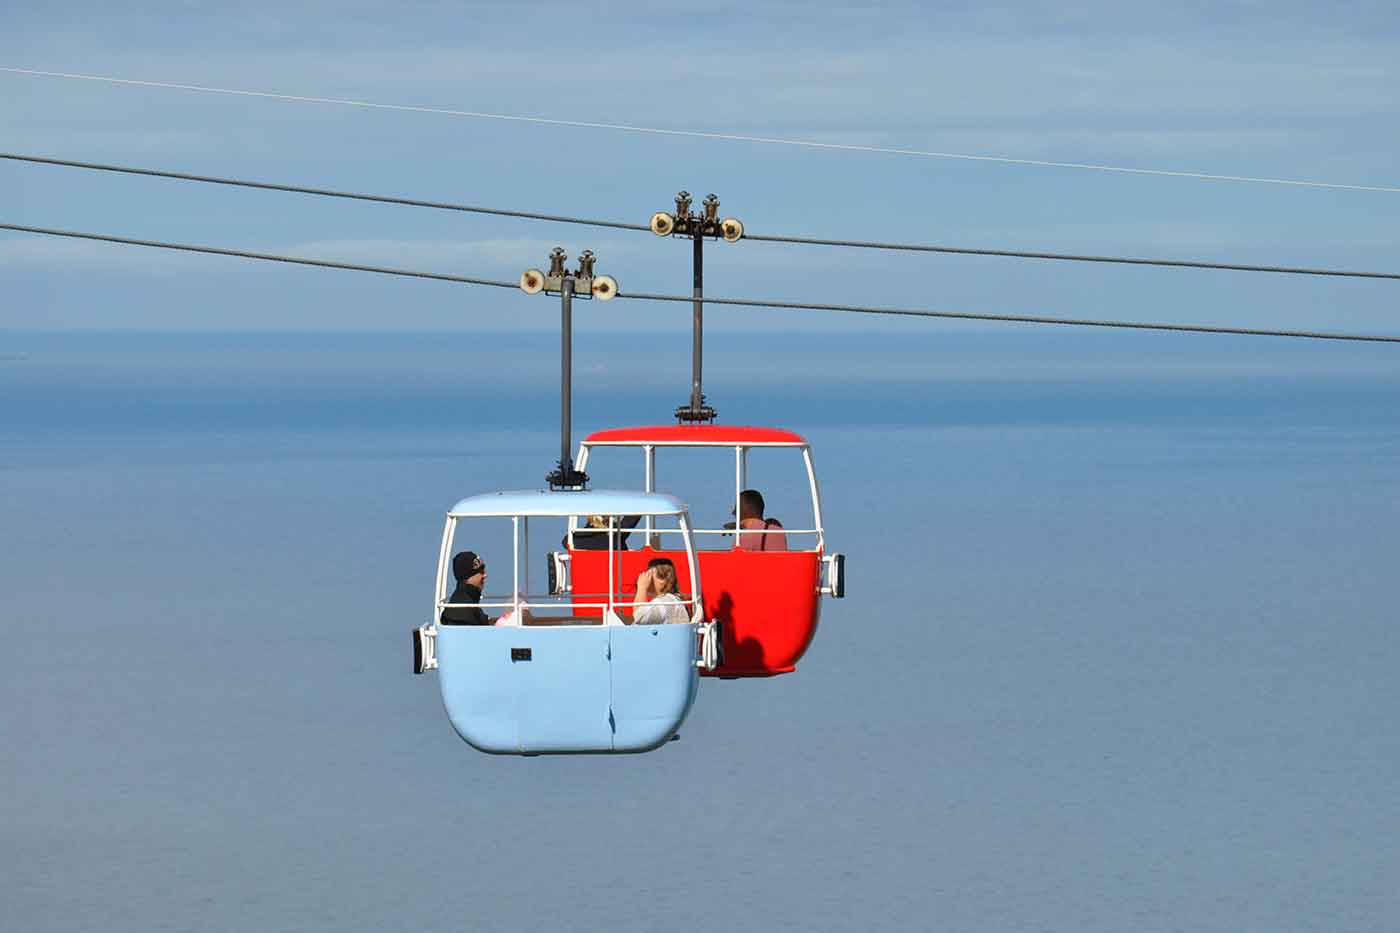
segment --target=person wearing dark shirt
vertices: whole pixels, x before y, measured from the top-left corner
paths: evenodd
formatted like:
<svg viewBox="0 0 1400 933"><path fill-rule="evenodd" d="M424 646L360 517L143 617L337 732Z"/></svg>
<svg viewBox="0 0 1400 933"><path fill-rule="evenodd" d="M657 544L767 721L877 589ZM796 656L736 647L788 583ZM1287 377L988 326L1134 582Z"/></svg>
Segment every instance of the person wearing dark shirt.
<svg viewBox="0 0 1400 933"><path fill-rule="evenodd" d="M627 550L630 531L641 521L642 515L622 516L613 530L609 530L609 516L590 515L586 517L587 529L575 531L573 535L573 547L578 550L608 550L610 536L615 537L614 550ZM568 535L563 542L568 546Z"/></svg>
<svg viewBox="0 0 1400 933"><path fill-rule="evenodd" d="M453 557L453 570L456 586L447 603L479 603L487 574L485 564L474 551L462 551ZM443 608L440 618L440 623L451 625L493 625L492 621L478 605L467 608Z"/></svg>

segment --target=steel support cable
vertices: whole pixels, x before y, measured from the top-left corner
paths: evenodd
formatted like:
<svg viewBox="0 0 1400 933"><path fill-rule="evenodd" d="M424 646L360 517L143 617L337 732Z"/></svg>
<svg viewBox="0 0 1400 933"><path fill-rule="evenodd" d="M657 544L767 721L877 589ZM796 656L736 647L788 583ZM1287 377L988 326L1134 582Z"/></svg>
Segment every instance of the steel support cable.
<svg viewBox="0 0 1400 933"><path fill-rule="evenodd" d="M151 169L0 152L0 159L31 163L248 188L399 205L648 232L650 226L593 218L586 218L336 190ZM1321 276L1400 280L1400 273L1392 273L1271 265L1258 265L1204 261L1072 254L948 246L753 234L745 232L744 240L790 244L1050 260Z"/></svg>
<svg viewBox="0 0 1400 933"><path fill-rule="evenodd" d="M1215 181L1393 193L1400 193L1400 186L1348 184L1309 180L1207 173L1196 171L1156 169L902 148L691 130L484 112L238 89L0 66L0 72L141 87L159 88L277 100L289 102L355 107L387 111L408 112L541 125L604 130L643 134L794 147L821 150L935 158L1013 165L1083 170L1135 175L1198 179Z"/></svg>
<svg viewBox="0 0 1400 933"><path fill-rule="evenodd" d="M920 244L910 244L869 241L841 240L788 236L746 234L742 239L781 243L897 251L906 251L1099 263L1274 273L1305 275L1400 280L1400 273L1392 273L1329 269L1325 268L1243 264L1193 260L1180 260L1005 250Z"/></svg>
<svg viewBox="0 0 1400 933"><path fill-rule="evenodd" d="M557 222L642 231L649 231L646 225L506 209L492 208L444 202L379 195L276 183L272 183L117 165L76 161L11 153L0 153L0 159L32 163L180 180L230 186L417 207Z"/></svg>
<svg viewBox="0 0 1400 933"><path fill-rule="evenodd" d="M1220 327L1205 325L1062 318L1042 316L923 310L836 304L791 302L768 300L714 298L705 296L704 303L747 307L838 312L930 318L1045 324L1252 336L1265 336L1389 343L1400 343L1400 336L1352 334L1330 332ZM620 292L616 297L639 300L693 303L694 297Z"/></svg>
<svg viewBox="0 0 1400 933"><path fill-rule="evenodd" d="M1371 335L1328 332L1239 328L1198 325L1059 318L1042 316L902 309L868 306L707 297L703 300L708 304L810 311L825 311L927 318L1081 326L1256 336L1268 336L1365 342L1400 343L1400 336ZM147 240L12 224L0 223L0 229L19 232L294 264L505 288L517 288L519 283L455 275L269 254L257 252ZM618 297L639 300L693 304L695 297L619 292Z"/></svg>
<svg viewBox="0 0 1400 933"><path fill-rule="evenodd" d="M519 283L455 275L278 255L214 247L146 240L106 235L0 223L0 229L52 236L90 240L130 245L286 263L308 266L367 272L390 275L514 289L519 287Z"/></svg>

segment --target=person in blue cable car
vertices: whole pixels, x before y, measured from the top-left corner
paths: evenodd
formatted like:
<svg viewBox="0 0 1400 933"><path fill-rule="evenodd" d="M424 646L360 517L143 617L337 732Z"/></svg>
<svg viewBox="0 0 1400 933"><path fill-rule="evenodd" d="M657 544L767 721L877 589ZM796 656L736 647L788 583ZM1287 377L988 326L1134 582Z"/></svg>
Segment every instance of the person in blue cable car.
<svg viewBox="0 0 1400 933"><path fill-rule="evenodd" d="M658 558L650 561L647 568L639 574L636 580L636 596L633 606L632 625L681 624L691 621L690 615L677 592L677 575L674 563L668 558Z"/></svg>
<svg viewBox="0 0 1400 933"><path fill-rule="evenodd" d="M718 625L703 616L704 597L685 503L664 494L621 490L519 490L481 494L461 499L447 512L435 577L433 622L414 629L414 673L436 673L445 711L457 735L482 752L513 755L630 753L656 750L675 736L697 695L700 674L718 665ZM548 541L562 523L568 535L602 530L606 542L625 516L642 516L648 533L680 535L679 547L661 564L648 568L646 559L659 556L615 548L544 554L531 547L531 531L543 527ZM459 551L457 540L486 541L493 530L508 533L510 542L505 571L509 596L484 593L486 564L475 551ZM574 585L575 561L599 563L598 584ZM532 586L531 557L548 556L547 586ZM602 529L585 523L589 515L603 515ZM471 522L472 531L458 539L458 525ZM618 624L635 615L634 624Z"/></svg>
<svg viewBox="0 0 1400 933"><path fill-rule="evenodd" d="M454 555L452 566L456 585L448 602L456 604L466 603L473 604L480 603L482 592L487 576L487 571L483 560L473 551L467 550ZM495 624L478 605L443 608L440 617L440 623L451 625L490 625Z"/></svg>

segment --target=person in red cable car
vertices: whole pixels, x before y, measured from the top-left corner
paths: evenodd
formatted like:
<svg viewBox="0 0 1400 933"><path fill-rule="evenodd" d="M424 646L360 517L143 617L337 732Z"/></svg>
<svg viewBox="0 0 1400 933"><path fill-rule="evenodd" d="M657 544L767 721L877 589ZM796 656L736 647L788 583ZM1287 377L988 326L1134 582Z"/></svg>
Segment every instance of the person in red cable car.
<svg viewBox="0 0 1400 933"><path fill-rule="evenodd" d="M588 530L574 532L572 547L588 550L608 550L610 538L615 550L627 550L630 531L641 521L641 516L626 516L620 519L615 529L609 529L608 517L599 515L589 515L587 519ZM568 534L563 541L568 547Z"/></svg>
<svg viewBox="0 0 1400 933"><path fill-rule="evenodd" d="M745 550L770 551L788 551L786 534L782 533L783 526L778 519L765 517L765 503L760 491L747 489L740 492L738 529L742 532L737 535L736 547ZM746 529L752 533L741 533Z"/></svg>
<svg viewBox="0 0 1400 933"><path fill-rule="evenodd" d="M594 468L592 456L600 450L630 450L646 491L700 484L702 499L714 499L715 460L709 455L725 449L733 459L733 478L727 482L731 521L691 529L697 541L711 543L696 546L696 569L704 582L704 618L718 622L722 654L719 665L703 674L721 677L768 677L793 672L812 641L818 625L823 597L844 596L844 556L827 550L818 485L808 442L795 432L776 428L707 424L677 424L604 429L586 436L575 462L581 472ZM596 612L586 605L588 594L612 591L620 582L623 593L653 594L643 575L651 560L670 558L678 571L677 592L684 593L699 585L680 560L674 531L654 527L650 521L631 530L630 549L594 550L595 541L626 533L614 521L606 530L577 521L572 524L562 551L549 556L553 592L575 594L579 615ZM784 462L799 469L787 473L791 480L750 482L750 455L765 478ZM753 485L765 489L776 503L782 498L785 522L767 516L765 498ZM804 492L811 503L811 522L799 520L792 513ZM667 469L658 471L658 452ZM613 466L606 475L618 476Z"/></svg>

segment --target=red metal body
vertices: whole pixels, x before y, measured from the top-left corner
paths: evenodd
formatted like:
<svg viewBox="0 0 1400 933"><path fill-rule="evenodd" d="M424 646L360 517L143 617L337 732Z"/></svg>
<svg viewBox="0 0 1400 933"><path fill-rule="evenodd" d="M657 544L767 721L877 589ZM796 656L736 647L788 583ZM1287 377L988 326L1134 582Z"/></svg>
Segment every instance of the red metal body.
<svg viewBox="0 0 1400 933"><path fill-rule="evenodd" d="M704 587L706 619L720 619L723 649L722 662L709 676L734 677L770 676L793 671L815 634L820 612L819 586L820 554L813 551L764 552L737 550L696 552ZM635 579L653 558L670 557L676 565L679 585L683 593L691 592L684 551L645 549L613 552L618 590L625 594L635 594ZM570 550L572 584L578 598L608 590L608 551L596 550ZM601 610L579 609L575 613L599 615Z"/></svg>
<svg viewBox="0 0 1400 933"><path fill-rule="evenodd" d="M700 424L679 424L610 429L591 433L582 443L580 469L591 447L675 448L680 447L721 447L737 449L741 464L747 448L774 447L800 449L806 463L817 525L817 547L808 550L762 551L733 548L695 551L703 585L706 618L721 620L723 661L709 676L732 677L764 677L791 672L812 641L819 621L822 590L823 545L820 530L820 504L806 440L799 434L778 428ZM613 552L612 578L622 593L635 593L635 579L653 557L670 557L676 564L681 590L689 592L690 582L683 568L684 550L642 548ZM569 548L571 586L578 599L609 589L609 551ZM639 528L629 536L633 546L646 543ZM654 479L648 469L649 489Z"/></svg>

